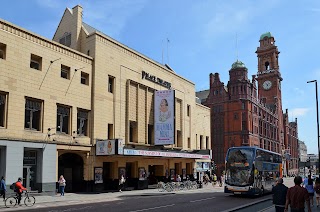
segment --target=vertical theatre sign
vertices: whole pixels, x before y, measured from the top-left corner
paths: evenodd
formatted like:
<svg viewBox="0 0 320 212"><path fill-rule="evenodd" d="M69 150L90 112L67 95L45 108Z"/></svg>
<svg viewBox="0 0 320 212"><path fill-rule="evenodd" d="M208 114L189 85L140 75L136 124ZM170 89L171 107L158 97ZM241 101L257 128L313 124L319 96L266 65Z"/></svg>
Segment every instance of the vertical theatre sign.
<svg viewBox="0 0 320 212"><path fill-rule="evenodd" d="M157 145L165 145L174 144L175 142L175 124L174 120L175 112L175 94L174 90L163 90L161 91L155 91L154 100L155 98L154 105L154 124L155 128L154 144Z"/></svg>

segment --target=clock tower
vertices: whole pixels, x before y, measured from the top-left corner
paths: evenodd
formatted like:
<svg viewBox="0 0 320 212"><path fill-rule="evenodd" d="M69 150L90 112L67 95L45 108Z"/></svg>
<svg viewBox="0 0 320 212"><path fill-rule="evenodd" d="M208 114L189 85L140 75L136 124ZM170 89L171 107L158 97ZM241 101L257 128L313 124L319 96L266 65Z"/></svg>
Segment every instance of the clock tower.
<svg viewBox="0 0 320 212"><path fill-rule="evenodd" d="M278 57L280 53L275 43L275 38L270 34L272 33L268 32L261 35L259 41L260 45L257 49L256 53L258 58L258 70L257 74L258 88L258 94L260 99L264 103L278 114L279 132L279 138L281 137L280 132L283 127L283 115L282 108L281 87L281 83L282 79L279 67Z"/></svg>

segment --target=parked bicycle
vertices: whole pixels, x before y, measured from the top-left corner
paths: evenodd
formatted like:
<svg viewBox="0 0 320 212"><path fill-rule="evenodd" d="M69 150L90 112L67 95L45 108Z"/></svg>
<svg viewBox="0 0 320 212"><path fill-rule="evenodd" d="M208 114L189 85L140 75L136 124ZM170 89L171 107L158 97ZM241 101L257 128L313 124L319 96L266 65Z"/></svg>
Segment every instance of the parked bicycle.
<svg viewBox="0 0 320 212"><path fill-rule="evenodd" d="M169 192L185 190L195 189L199 188L197 182L195 181L191 181L187 180L189 181L177 182L170 182L166 183L162 182L158 182L158 183L157 187L159 192L163 192L165 191Z"/></svg>
<svg viewBox="0 0 320 212"><path fill-rule="evenodd" d="M17 205L18 201L18 195L16 194L12 196L10 196L7 198L6 198L5 202L5 206L8 208L15 207ZM24 204L28 207L30 207L34 205L36 201L34 196L30 195L27 191L25 191Z"/></svg>

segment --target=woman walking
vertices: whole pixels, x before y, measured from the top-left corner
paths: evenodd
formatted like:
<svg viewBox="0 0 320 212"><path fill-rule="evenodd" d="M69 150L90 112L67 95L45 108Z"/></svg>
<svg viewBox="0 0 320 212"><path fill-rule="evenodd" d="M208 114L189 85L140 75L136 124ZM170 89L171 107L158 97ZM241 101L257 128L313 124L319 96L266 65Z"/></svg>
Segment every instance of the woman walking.
<svg viewBox="0 0 320 212"><path fill-rule="evenodd" d="M63 176L64 175L61 175L58 182L59 184L59 190L61 195L59 196L64 196L64 190L66 185L66 181Z"/></svg>
<svg viewBox="0 0 320 212"><path fill-rule="evenodd" d="M311 175L309 175L308 178L307 186L306 184L305 187L307 190L309 194L310 204L311 202L311 207L313 207L314 203L314 195L315 191L314 189L313 180L311 179Z"/></svg>
<svg viewBox="0 0 320 212"><path fill-rule="evenodd" d="M125 180L124 175L121 175L120 179L119 180L119 192L122 192L122 190L124 186Z"/></svg>

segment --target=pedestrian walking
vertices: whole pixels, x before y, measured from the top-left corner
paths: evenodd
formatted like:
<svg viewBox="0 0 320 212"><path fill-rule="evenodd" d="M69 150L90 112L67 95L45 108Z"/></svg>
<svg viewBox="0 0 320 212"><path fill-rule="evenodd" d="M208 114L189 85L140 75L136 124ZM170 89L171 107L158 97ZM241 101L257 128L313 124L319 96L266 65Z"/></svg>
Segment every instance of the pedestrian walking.
<svg viewBox="0 0 320 212"><path fill-rule="evenodd" d="M66 181L63 175L61 175L58 182L59 186L59 188L60 196L64 196L65 192L64 192L66 184Z"/></svg>
<svg viewBox="0 0 320 212"><path fill-rule="evenodd" d="M304 212L305 206L305 201L307 204L308 212L312 212L311 211L309 196L308 191L303 187L301 187L302 179L300 176L296 176L294 179L294 184L296 185L288 189L286 197L285 211L288 211L288 208L290 204L291 212Z"/></svg>
<svg viewBox="0 0 320 212"><path fill-rule="evenodd" d="M124 186L125 180L124 175L121 175L119 182L119 192L122 192L122 190Z"/></svg>
<svg viewBox="0 0 320 212"><path fill-rule="evenodd" d="M177 179L176 177L177 181L177 182L181 182L181 178L180 175L177 175Z"/></svg>
<svg viewBox="0 0 320 212"><path fill-rule="evenodd" d="M3 201L5 201L6 187L5 179L3 175L1 178L0 185L0 196L4 197L3 198Z"/></svg>
<svg viewBox="0 0 320 212"><path fill-rule="evenodd" d="M273 203L275 206L275 208L276 212L284 212L285 210L286 197L288 189L288 187L283 184L283 179L281 178L279 178L276 185L272 188L273 198Z"/></svg>
<svg viewBox="0 0 320 212"><path fill-rule="evenodd" d="M316 204L318 208L320 204L320 179L318 178L316 178L315 182L314 191L315 189L316 200Z"/></svg>
<svg viewBox="0 0 320 212"><path fill-rule="evenodd" d="M309 194L310 204L311 202L311 207L313 207L314 203L313 199L314 197L315 189L314 191L313 179L312 179L310 174L308 178L307 185L305 187L307 190Z"/></svg>

